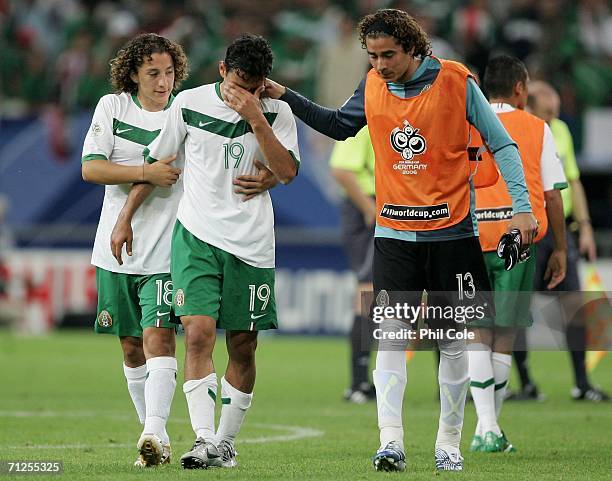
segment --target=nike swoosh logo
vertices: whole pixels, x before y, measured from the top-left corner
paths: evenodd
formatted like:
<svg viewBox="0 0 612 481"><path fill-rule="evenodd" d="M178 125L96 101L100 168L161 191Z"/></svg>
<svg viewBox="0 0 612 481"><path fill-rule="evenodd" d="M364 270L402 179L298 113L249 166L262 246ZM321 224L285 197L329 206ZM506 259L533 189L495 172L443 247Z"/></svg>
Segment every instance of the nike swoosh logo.
<svg viewBox="0 0 612 481"><path fill-rule="evenodd" d="M170 311L164 312L157 311L157 317L160 317L166 315L170 313Z"/></svg>
<svg viewBox="0 0 612 481"><path fill-rule="evenodd" d="M254 314L251 314L251 319L255 320L265 316L267 314L266 313L259 315L255 316Z"/></svg>
<svg viewBox="0 0 612 481"><path fill-rule="evenodd" d="M133 130L132 128L127 128L129 129L120 130L118 129L116 130L116 134L120 134Z"/></svg>
<svg viewBox="0 0 612 481"><path fill-rule="evenodd" d="M201 122L200 120L199 125L199 127L203 127L209 124L214 122L215 121Z"/></svg>

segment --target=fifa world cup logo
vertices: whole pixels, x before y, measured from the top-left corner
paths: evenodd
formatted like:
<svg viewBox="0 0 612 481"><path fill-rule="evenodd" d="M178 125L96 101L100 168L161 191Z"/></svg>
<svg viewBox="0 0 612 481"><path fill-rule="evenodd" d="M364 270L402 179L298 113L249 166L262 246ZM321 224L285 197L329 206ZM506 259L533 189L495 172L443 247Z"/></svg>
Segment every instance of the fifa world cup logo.
<svg viewBox="0 0 612 481"><path fill-rule="evenodd" d="M390 141L393 148L396 152L400 153L404 160L411 160L416 155L423 154L426 150L426 141L424 137L418 133L419 129L413 128L407 120L403 120L404 128L402 129L398 127L392 130L390 137Z"/></svg>

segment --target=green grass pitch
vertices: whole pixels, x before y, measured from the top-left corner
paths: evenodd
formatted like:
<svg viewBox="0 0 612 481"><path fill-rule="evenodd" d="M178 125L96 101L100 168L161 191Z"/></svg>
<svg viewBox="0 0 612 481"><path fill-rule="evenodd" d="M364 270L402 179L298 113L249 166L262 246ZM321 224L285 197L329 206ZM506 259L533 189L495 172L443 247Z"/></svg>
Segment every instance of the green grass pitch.
<svg viewBox="0 0 612 481"><path fill-rule="evenodd" d="M446 478L477 480L540 480L563 481L612 479L612 403L599 405L570 401L571 373L568 353L532 353L533 374L548 397L547 403L507 403L502 414L502 426L518 450L515 454L470 454L467 449L475 424L474 406L468 403L462 446L466 467L463 473L434 473L433 449L438 413L433 353L418 352L408 366L408 386L403 408L408 468L405 473L374 473L370 460L378 441L375 403L359 406L346 403L340 398L348 377L348 347L344 338L262 337L258 350L258 375L254 400L237 444L239 468L232 470L182 471L178 459L194 442L182 389L181 369L168 427L174 451L173 464L143 471L132 467L140 426L126 389L117 339L86 332L55 333L41 338L20 337L0 331L0 460L50 459L64 461L65 474L58 476L37 476L33 479L102 480L206 479L295 480L301 479L334 480L395 479L426 480ZM612 391L612 356L607 356L594 371L594 380L607 390ZM217 371L222 374L225 364L224 344L218 344L216 356ZM183 339L179 337L179 366L183 358Z"/></svg>

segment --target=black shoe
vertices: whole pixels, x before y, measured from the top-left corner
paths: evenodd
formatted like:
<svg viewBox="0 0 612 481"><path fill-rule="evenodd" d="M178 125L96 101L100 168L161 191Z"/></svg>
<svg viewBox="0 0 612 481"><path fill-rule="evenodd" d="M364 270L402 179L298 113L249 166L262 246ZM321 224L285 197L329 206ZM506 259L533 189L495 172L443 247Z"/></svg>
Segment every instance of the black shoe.
<svg viewBox="0 0 612 481"><path fill-rule="evenodd" d="M574 400L578 400L596 402L606 402L610 401L610 397L607 393L596 387L589 386L586 388L580 388L576 387L572 388L571 395Z"/></svg>
<svg viewBox="0 0 612 481"><path fill-rule="evenodd" d="M519 401L535 401L542 402L546 400L546 396L542 393L540 393L536 385L531 383L525 385L520 391L506 396L506 400Z"/></svg>
<svg viewBox="0 0 612 481"><path fill-rule="evenodd" d="M376 393L375 388L372 384L368 383L361 383L358 387L358 389L354 389L350 388L345 391L343 396L345 401L351 402L357 404L364 404L369 401L376 399Z"/></svg>

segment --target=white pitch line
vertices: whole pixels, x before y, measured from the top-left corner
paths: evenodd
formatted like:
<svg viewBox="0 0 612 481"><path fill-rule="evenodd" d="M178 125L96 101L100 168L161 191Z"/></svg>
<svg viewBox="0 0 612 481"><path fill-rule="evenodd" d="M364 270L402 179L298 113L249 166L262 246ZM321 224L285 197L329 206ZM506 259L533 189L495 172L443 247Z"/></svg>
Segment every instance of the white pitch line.
<svg viewBox="0 0 612 481"><path fill-rule="evenodd" d="M280 434L240 439L239 443L250 444L268 443L279 442L286 442L308 438L324 436L324 432L316 429L306 427L260 423L249 423L251 426L269 430L283 432ZM77 443L79 444L44 444L13 446L6 446L10 449L99 449L132 448L136 445L133 443L121 443L87 444ZM31 417L68 417L72 418L81 417L100 416L100 412L81 411L67 412L43 411L0 411L0 417L26 418ZM113 413L105 412L106 415L110 415L115 419L122 416L125 417L125 413ZM173 422L189 424L187 421L176 420Z"/></svg>
<svg viewBox="0 0 612 481"><path fill-rule="evenodd" d="M10 411L2 410L0 413L0 417L15 418L32 418L63 417L76 418L93 417L91 416L99 417L104 415L108 415L119 418L125 418L125 413L120 413L88 411L68 411L64 412L52 411L22 411L18 410Z"/></svg>
<svg viewBox="0 0 612 481"><path fill-rule="evenodd" d="M324 432L316 429L296 426L282 425L259 423L251 423L252 426L256 426L265 429L269 429L279 431L285 431L289 432L286 434L271 436L262 436L254 438L247 438L240 440L240 443L252 443L250 444L277 442L284 442L308 438L324 436Z"/></svg>

